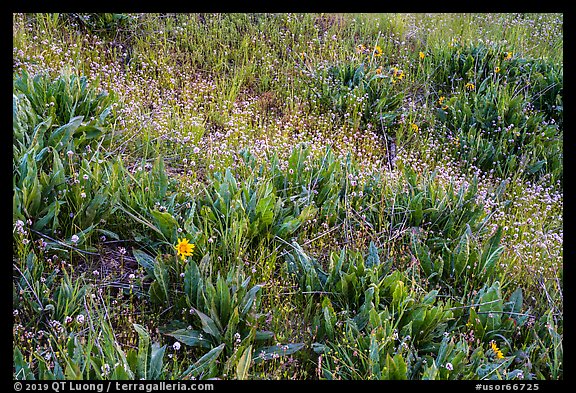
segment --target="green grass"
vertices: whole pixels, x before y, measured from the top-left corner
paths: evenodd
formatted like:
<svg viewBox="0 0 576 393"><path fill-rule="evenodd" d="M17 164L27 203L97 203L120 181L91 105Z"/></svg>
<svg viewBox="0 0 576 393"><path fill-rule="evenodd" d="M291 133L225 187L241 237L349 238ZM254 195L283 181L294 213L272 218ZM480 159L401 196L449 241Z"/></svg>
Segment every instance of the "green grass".
<svg viewBox="0 0 576 393"><path fill-rule="evenodd" d="M17 379L563 379L563 14L13 14L13 377ZM174 247L184 238L195 245L193 254L181 259Z"/></svg>

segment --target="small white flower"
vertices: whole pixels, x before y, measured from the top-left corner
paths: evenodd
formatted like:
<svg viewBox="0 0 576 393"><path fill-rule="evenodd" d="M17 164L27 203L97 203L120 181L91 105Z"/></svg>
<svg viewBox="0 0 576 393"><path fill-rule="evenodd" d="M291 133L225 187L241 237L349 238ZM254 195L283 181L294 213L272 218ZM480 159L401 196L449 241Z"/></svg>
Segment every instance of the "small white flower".
<svg viewBox="0 0 576 393"><path fill-rule="evenodd" d="M99 275L99 271L98 270L94 270L92 273L94 274L92 275L98 276Z"/></svg>
<svg viewBox="0 0 576 393"><path fill-rule="evenodd" d="M199 147L195 147L193 150L194 154L198 154L200 152L200 148Z"/></svg>
<svg viewBox="0 0 576 393"><path fill-rule="evenodd" d="M89 178L90 177L86 174L84 174L83 177L84 180L88 180Z"/></svg>
<svg viewBox="0 0 576 393"><path fill-rule="evenodd" d="M83 192L80 194L81 198L86 198L86 194L87 193Z"/></svg>
<svg viewBox="0 0 576 393"><path fill-rule="evenodd" d="M135 275L132 273L127 277L131 280L134 280L135 279Z"/></svg>
<svg viewBox="0 0 576 393"><path fill-rule="evenodd" d="M449 362L448 361L445 365L446 369L450 371L454 370L453 369L453 365Z"/></svg>
<svg viewBox="0 0 576 393"><path fill-rule="evenodd" d="M173 345L173 349L176 351L178 351L180 349L181 345L177 340Z"/></svg>
<svg viewBox="0 0 576 393"><path fill-rule="evenodd" d="M77 235L73 235L71 238L71 240L73 243L77 243L79 241L79 237Z"/></svg>
<svg viewBox="0 0 576 393"><path fill-rule="evenodd" d="M73 318L69 316L66 316L64 321L66 325L67 324L68 324L72 322L73 320Z"/></svg>
<svg viewBox="0 0 576 393"><path fill-rule="evenodd" d="M70 157L74 155L74 152L70 150L68 152L67 150L67 155Z"/></svg>
<svg viewBox="0 0 576 393"><path fill-rule="evenodd" d="M83 324L85 320L85 318L83 314L78 314L76 318L76 322L79 324Z"/></svg>

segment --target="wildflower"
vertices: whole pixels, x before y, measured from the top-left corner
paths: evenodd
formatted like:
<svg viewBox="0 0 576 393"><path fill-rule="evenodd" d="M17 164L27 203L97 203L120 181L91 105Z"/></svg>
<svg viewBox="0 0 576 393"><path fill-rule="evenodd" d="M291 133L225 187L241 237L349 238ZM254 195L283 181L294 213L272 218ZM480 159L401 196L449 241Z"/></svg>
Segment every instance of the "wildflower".
<svg viewBox="0 0 576 393"><path fill-rule="evenodd" d="M413 132L417 132L419 131L419 127L416 124L412 123L411 126L411 128Z"/></svg>
<svg viewBox="0 0 576 393"><path fill-rule="evenodd" d="M453 369L453 365L449 362L448 361L445 365L445 368L450 371L454 370Z"/></svg>
<svg viewBox="0 0 576 393"><path fill-rule="evenodd" d="M393 67L393 83L397 82L395 81L397 80L401 80L403 79L405 75L403 71L398 69L397 67Z"/></svg>
<svg viewBox="0 0 576 393"><path fill-rule="evenodd" d="M504 56L504 60L510 60L512 58L513 52L505 52Z"/></svg>
<svg viewBox="0 0 576 393"><path fill-rule="evenodd" d="M83 324L85 320L85 318L83 314L78 314L76 318L76 322L79 324Z"/></svg>
<svg viewBox="0 0 576 393"><path fill-rule="evenodd" d="M363 44L359 44L356 49L356 52L359 53L364 53L366 48L365 47Z"/></svg>
<svg viewBox="0 0 576 393"><path fill-rule="evenodd" d="M425 54L421 51L419 53L420 60L421 59L423 60L425 58Z"/></svg>
<svg viewBox="0 0 576 393"><path fill-rule="evenodd" d="M445 98L445 96L440 96L438 102L440 105L444 102Z"/></svg>
<svg viewBox="0 0 576 393"><path fill-rule="evenodd" d="M86 198L86 193L85 192L81 192L80 196L82 197L80 198Z"/></svg>
<svg viewBox="0 0 576 393"><path fill-rule="evenodd" d="M67 154L70 158L71 157L74 155L74 152L70 150L68 152L67 150Z"/></svg>
<svg viewBox="0 0 576 393"><path fill-rule="evenodd" d="M191 255L194 249L195 245L188 242L188 239L184 238L185 239L178 239L178 243L176 247L175 247L179 255L184 262L185 258Z"/></svg>
<svg viewBox="0 0 576 393"><path fill-rule="evenodd" d="M378 67L376 70L376 74L381 74L382 72L382 66Z"/></svg>
<svg viewBox="0 0 576 393"><path fill-rule="evenodd" d="M502 352L498 347L495 341L493 340L489 343L491 344L491 348L496 355L496 358L499 359L503 359L504 357Z"/></svg>
<svg viewBox="0 0 576 393"><path fill-rule="evenodd" d="M173 349L176 351L178 351L180 349L181 345L177 340L173 345Z"/></svg>
<svg viewBox="0 0 576 393"><path fill-rule="evenodd" d="M377 45L376 47L375 45L374 52L374 56L378 57L382 56L383 51L382 51L381 47Z"/></svg>
<svg viewBox="0 0 576 393"><path fill-rule="evenodd" d="M473 83L469 82L465 85L465 86L466 89L471 90L475 90L475 85Z"/></svg>
<svg viewBox="0 0 576 393"><path fill-rule="evenodd" d="M300 55L301 59L304 60L305 60L306 54L305 52L301 52Z"/></svg>
<svg viewBox="0 0 576 393"><path fill-rule="evenodd" d="M500 67L495 67L494 71L495 73L499 73L500 71Z"/></svg>
<svg viewBox="0 0 576 393"><path fill-rule="evenodd" d="M73 235L71 238L71 242L76 243L79 241L79 237L77 235Z"/></svg>

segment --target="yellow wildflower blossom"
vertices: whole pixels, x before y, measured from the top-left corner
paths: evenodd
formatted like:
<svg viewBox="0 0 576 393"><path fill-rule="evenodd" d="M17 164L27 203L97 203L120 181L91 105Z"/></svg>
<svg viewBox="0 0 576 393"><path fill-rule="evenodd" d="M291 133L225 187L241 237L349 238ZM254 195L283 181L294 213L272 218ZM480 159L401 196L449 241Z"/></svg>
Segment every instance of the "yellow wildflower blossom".
<svg viewBox="0 0 576 393"><path fill-rule="evenodd" d="M178 243L175 247L179 256L180 256L183 261L184 261L186 257L190 256L194 250L195 246L194 244L189 243L188 239L182 239L178 238Z"/></svg>
<svg viewBox="0 0 576 393"><path fill-rule="evenodd" d="M502 352L498 347L495 341L493 340L490 342L492 351L495 353L497 359L503 359L504 357L503 353Z"/></svg>

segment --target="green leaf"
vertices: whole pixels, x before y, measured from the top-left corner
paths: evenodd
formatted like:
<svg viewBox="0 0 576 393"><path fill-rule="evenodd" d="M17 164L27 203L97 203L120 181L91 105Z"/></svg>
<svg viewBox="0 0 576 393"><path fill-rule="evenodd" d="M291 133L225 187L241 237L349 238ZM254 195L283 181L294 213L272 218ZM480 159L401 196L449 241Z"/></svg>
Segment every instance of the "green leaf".
<svg viewBox="0 0 576 393"><path fill-rule="evenodd" d="M249 345L244 351L238 362L236 369L236 380L243 380L248 379L248 371L251 363L252 357L252 345Z"/></svg>
<svg viewBox="0 0 576 393"><path fill-rule="evenodd" d="M165 170L164 162L163 157L159 155L156 159L152 169L152 174L154 186L156 193L157 197L163 198L166 194L168 185L168 179Z"/></svg>
<svg viewBox="0 0 576 393"><path fill-rule="evenodd" d="M217 347L214 348L204 355L197 361L187 369L180 375L178 379L188 379L192 376L199 378L216 360L225 347L224 342Z"/></svg>
<svg viewBox="0 0 576 393"><path fill-rule="evenodd" d="M53 147L57 150L60 151L68 145L68 143L71 139L73 134L80 125L83 119L83 116L76 116L71 119L68 123L57 128L50 136L46 144Z"/></svg>
<svg viewBox="0 0 576 393"><path fill-rule="evenodd" d="M163 357L166 349L166 345L160 347L159 343L153 343L151 350L149 378L151 380L159 380L162 372L163 364Z"/></svg>
<svg viewBox="0 0 576 393"><path fill-rule="evenodd" d="M254 352L258 354L254 359L254 363L258 363L264 360L268 360L287 355L292 354L303 348L306 345L303 343L292 343L283 345L281 344L265 347L259 348Z"/></svg>
<svg viewBox="0 0 576 393"><path fill-rule="evenodd" d="M174 338L178 341L186 345L194 347L199 347L210 348L211 344L209 340L206 339L200 331L189 329L179 329L174 331L163 334L170 336Z"/></svg>
<svg viewBox="0 0 576 393"><path fill-rule="evenodd" d="M522 309L523 301L523 294L522 290L519 286L512 294L509 299L509 301L507 304L507 309L512 312L516 313L520 313Z"/></svg>
<svg viewBox="0 0 576 393"><path fill-rule="evenodd" d="M164 299L168 300L170 299L169 294L169 273L168 268L162 260L157 260L154 266L154 277L156 278L156 282L158 283L163 295Z"/></svg>
<svg viewBox="0 0 576 393"><path fill-rule="evenodd" d="M15 370L14 373L14 379L19 380L35 380L34 374L32 372L28 364L25 360L19 348L15 346L13 353L13 362Z"/></svg>
<svg viewBox="0 0 576 393"><path fill-rule="evenodd" d="M137 249L133 249L133 255L140 266L144 267L148 275L153 276L154 276L154 273L155 259L151 256L142 251Z"/></svg>
<svg viewBox="0 0 576 393"><path fill-rule="evenodd" d="M367 258L366 259L365 265L369 268L373 266L377 266L380 264L380 260L377 247L375 245L372 240L370 242L369 249Z"/></svg>
<svg viewBox="0 0 576 393"><path fill-rule="evenodd" d="M189 261L186 266L185 270L184 283L184 287L185 293L188 298L189 305L195 305L197 301L198 297L198 292L201 287L202 280L197 264L193 261Z"/></svg>
<svg viewBox="0 0 576 393"><path fill-rule="evenodd" d="M196 309L193 309L200 318L202 326L203 331L209 334L214 337L218 341L222 341L222 335L215 322L209 317L207 315Z"/></svg>
<svg viewBox="0 0 576 393"><path fill-rule="evenodd" d="M257 292L261 289L261 285L255 285L245 294L240 304L240 314L245 317L250 310L256 299Z"/></svg>
<svg viewBox="0 0 576 393"><path fill-rule="evenodd" d="M502 227L498 225L498 228L489 240L488 243L484 249L481 257L480 266L482 269L479 273L482 275L490 276L494 269L496 263L505 248L499 244L502 236Z"/></svg>
<svg viewBox="0 0 576 393"><path fill-rule="evenodd" d="M370 338L369 355L369 359L370 373L373 378L377 379L381 379L382 376L380 366L380 360L378 340L374 334L370 334Z"/></svg>
<svg viewBox="0 0 576 393"><path fill-rule="evenodd" d="M146 379L150 379L148 371L149 367L150 345L150 337L148 333L144 327L138 324L134 323L133 326L137 332L139 336L139 343L137 368L137 372L140 378Z"/></svg>
<svg viewBox="0 0 576 393"><path fill-rule="evenodd" d="M219 275L217 278L216 287L217 302L216 303L218 308L220 321L224 324L227 323L230 316L231 308L231 303L230 290L226 282L226 279Z"/></svg>
<svg viewBox="0 0 576 393"><path fill-rule="evenodd" d="M162 233L167 241L174 243L177 237L178 222L168 211L162 212L157 210L153 210L149 213L151 213L155 223Z"/></svg>
<svg viewBox="0 0 576 393"><path fill-rule="evenodd" d="M493 285L486 290L480 297L478 311L479 317L483 324L487 332L494 331L500 327L503 308L503 303L500 288L500 284L497 280Z"/></svg>

